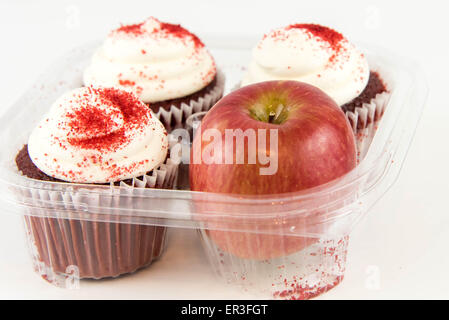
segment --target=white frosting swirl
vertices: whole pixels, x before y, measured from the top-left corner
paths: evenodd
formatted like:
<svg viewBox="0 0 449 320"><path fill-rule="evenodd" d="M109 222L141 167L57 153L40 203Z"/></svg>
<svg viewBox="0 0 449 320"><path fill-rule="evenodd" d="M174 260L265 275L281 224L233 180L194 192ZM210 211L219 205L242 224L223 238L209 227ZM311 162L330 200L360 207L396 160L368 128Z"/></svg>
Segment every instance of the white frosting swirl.
<svg viewBox="0 0 449 320"><path fill-rule="evenodd" d="M317 25L305 24L301 25L293 25L275 30L265 36L253 50L253 59L250 63L247 73L242 81L242 86L258 82L273 80L296 80L311 84L321 89L337 102L337 104L342 105L349 102L358 96L366 86L369 79L370 70L365 56L352 44L339 33L331 29Z"/></svg>
<svg viewBox="0 0 449 320"><path fill-rule="evenodd" d="M103 88L83 87L68 92L55 101L50 110L31 133L28 143L28 151L31 159L36 166L47 175L58 179L75 183L103 183L114 182L140 176L150 171L165 161L168 147L168 140L166 131L161 122L153 116L149 108L132 94L118 89L110 88Z"/></svg>
<svg viewBox="0 0 449 320"><path fill-rule="evenodd" d="M214 78L216 74L215 62L211 55L200 40L194 35L178 25L163 23L154 18L150 18L140 24L123 26L111 32L102 45L94 54L90 65L84 72L84 84L89 85L111 87L118 87L126 90L130 90L146 103L162 101L183 97L199 91L208 85Z"/></svg>

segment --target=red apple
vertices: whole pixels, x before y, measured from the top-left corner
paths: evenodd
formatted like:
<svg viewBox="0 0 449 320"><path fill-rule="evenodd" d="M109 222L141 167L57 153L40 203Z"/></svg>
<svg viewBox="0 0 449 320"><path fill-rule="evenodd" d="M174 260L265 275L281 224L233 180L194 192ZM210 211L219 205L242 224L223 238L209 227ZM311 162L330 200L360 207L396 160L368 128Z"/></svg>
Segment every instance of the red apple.
<svg viewBox="0 0 449 320"><path fill-rule="evenodd" d="M313 86L295 81L269 81L246 86L231 93L219 101L207 114L202 121L200 134L195 135L192 147L190 169L190 185L192 190L241 195L271 195L295 192L324 184L347 173L356 166L356 148L354 134L343 112L335 102L321 90ZM316 239L275 233L280 221L246 218L237 222L216 217L212 219L208 235L221 249L241 258L258 259L268 259L287 255L296 252L313 243ZM257 157L256 162L248 161L254 152L250 147L250 139L245 140L245 148L237 148L237 139L226 139L226 131L228 130L256 131L256 147L259 140L258 132L267 131L267 145L262 148L258 147L256 154L270 155L272 161L277 161L277 170L272 174L261 174L261 169L270 166ZM231 216L240 214L230 207L212 208L203 203L197 206L198 210L204 213L222 211ZM293 223L298 229L304 229L313 217L299 219ZM258 232L221 231L216 229L235 230L243 229L245 223ZM275 129L277 133L277 149L272 146L270 129ZM234 163L225 162L230 151ZM221 136L222 144L217 144L215 139ZM244 163L237 164L237 159L244 159Z"/></svg>

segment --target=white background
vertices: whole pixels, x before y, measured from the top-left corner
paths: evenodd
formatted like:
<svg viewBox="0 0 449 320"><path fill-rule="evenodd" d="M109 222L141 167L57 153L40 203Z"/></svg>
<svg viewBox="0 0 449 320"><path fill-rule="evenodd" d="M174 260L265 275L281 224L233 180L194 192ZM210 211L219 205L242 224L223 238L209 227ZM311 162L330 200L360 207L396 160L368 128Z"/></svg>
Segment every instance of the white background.
<svg viewBox="0 0 449 320"><path fill-rule="evenodd" d="M122 22L139 22L152 14L164 21L181 23L199 35L203 33L261 35L273 28L297 22L312 22L332 26L350 38L357 39L387 48L401 55L415 59L423 67L430 89L430 96L407 160L398 181L356 229L351 237L346 277L342 284L320 298L333 299L449 298L449 210L448 199L449 161L448 140L449 114L447 74L449 70L449 49L447 35L449 24L443 1L420 1L419 5L409 1L281 1L188 0L180 1L41 1L4 1L0 2L0 82L1 94L0 113L12 104L53 60L77 45L102 37ZM251 298L217 281L209 269L197 238L189 232L181 231L172 240L165 256L151 267L133 275L114 280L81 282L81 290L66 290L53 287L35 275L29 263L19 217L0 214L0 298L197 298ZM373 284L372 279L378 279L378 286ZM176 247L184 246L182 253Z"/></svg>

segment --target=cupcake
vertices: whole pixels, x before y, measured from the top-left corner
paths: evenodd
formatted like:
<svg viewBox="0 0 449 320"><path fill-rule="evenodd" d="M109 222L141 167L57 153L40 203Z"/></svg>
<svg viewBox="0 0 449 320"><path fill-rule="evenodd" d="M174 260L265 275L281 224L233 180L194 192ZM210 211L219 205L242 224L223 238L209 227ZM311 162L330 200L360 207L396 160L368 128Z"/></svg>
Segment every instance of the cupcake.
<svg viewBox="0 0 449 320"><path fill-rule="evenodd" d="M364 54L340 33L330 28L314 24L295 24L274 30L264 36L253 50L253 58L241 83L243 86L257 82L273 80L294 80L308 83L321 89L337 102L346 114L354 130L359 132L371 123L380 119L385 107L388 90L379 70L371 69Z"/></svg>
<svg viewBox="0 0 449 320"><path fill-rule="evenodd" d="M148 107L130 92L112 88L81 87L68 92L55 101L49 111L32 131L27 143L14 158L19 172L30 179L30 183L40 183L39 192L25 191L24 198L32 198L39 215L46 214L39 204L43 201L54 204L49 210L51 216L58 216L58 209L66 215L69 208L71 218L57 218L33 217L37 211L25 216L26 227L33 246L35 261L43 277L55 279L59 275L67 275L74 267L79 278L96 278L113 277L132 272L149 264L161 255L165 243L166 229L162 227L131 224L87 221L98 214L76 210L86 204L98 209L107 221L113 213L102 208L121 202L120 193L127 193L144 188L172 188L177 174L177 163L168 156L168 139L166 130L160 121L156 119ZM110 196L98 196L90 189L82 188L86 184L117 186ZM51 189L54 185L45 184L41 181L55 182L67 185L60 193ZM130 209L139 204L129 203ZM75 219L82 215L88 220ZM115 213L114 217L120 221L120 216Z"/></svg>
<svg viewBox="0 0 449 320"><path fill-rule="evenodd" d="M181 127L188 116L195 112L206 111L210 108L221 98L224 88L224 76L216 67L213 57L198 37L179 25L161 22L152 17L141 23L132 25L124 25L110 32L100 48L94 53L91 63L84 71L83 80L85 85L115 87L133 92L152 109L155 115L168 128Z"/></svg>

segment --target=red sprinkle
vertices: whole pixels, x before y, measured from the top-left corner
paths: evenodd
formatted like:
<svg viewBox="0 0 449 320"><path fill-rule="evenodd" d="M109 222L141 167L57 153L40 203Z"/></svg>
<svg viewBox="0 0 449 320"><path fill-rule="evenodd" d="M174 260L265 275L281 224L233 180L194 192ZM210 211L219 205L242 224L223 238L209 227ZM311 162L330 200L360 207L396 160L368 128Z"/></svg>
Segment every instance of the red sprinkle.
<svg viewBox="0 0 449 320"><path fill-rule="evenodd" d="M105 134L109 133L114 125L113 118L109 115L105 114L105 112L99 109L95 106L89 107L83 107L74 111L74 113L66 114L67 118L73 119L68 123L71 132L78 133L82 133L88 136L98 135L102 133Z"/></svg>
<svg viewBox="0 0 449 320"><path fill-rule="evenodd" d="M68 141L71 145L79 147L83 149L96 149L100 151L114 151L124 144L128 143L132 137L126 133L132 130L139 130L146 124L151 116L146 106L137 98L132 94L128 92L113 88L97 88L88 87L91 96L98 96L99 100L96 105L91 105L90 100L85 98L84 96L80 96L77 102L79 105L75 112L66 115L70 120L68 123L72 132L78 133L82 133L89 138L69 138ZM113 111L108 114L97 108L100 103L119 109L124 119L124 123L122 127L115 131L110 131L114 124L113 117Z"/></svg>
<svg viewBox="0 0 449 320"><path fill-rule="evenodd" d="M323 26L315 24L292 24L282 29L274 31L270 34L270 37L281 40L285 40L288 36L283 32L293 29L303 29L307 31L310 35L310 37L314 36L322 41L328 45L333 52L333 53L329 59L329 62L333 63L337 56L344 47L340 44L344 38L342 34L330 28ZM264 38L268 36L265 34Z"/></svg>
<svg viewBox="0 0 449 320"><path fill-rule="evenodd" d="M138 24L125 25L121 25L121 27L117 29L117 31L126 33L131 34L139 35L144 33L144 30L142 30L143 22Z"/></svg>
<svg viewBox="0 0 449 320"><path fill-rule="evenodd" d="M191 39L194 43L196 48L200 48L204 47L204 45L200 39L198 37L187 30L180 25L173 24L167 23L161 23L161 30L162 30L167 34L183 39L187 37L187 38L191 38Z"/></svg>
<svg viewBox="0 0 449 320"><path fill-rule="evenodd" d="M292 24L286 28L286 30L295 29L304 29L306 30L315 36L320 38L330 44L333 49L338 51L340 48L340 41L344 39L342 34L330 28L323 26L315 24Z"/></svg>
<svg viewBox="0 0 449 320"><path fill-rule="evenodd" d="M195 35L184 28L178 24L172 24L168 23L160 22L160 29L154 29L150 31L143 29L144 23L143 21L142 23L129 25L123 25L115 31L137 36L148 34L159 34L165 38L169 36L175 37L181 39L189 39L193 41L195 48L201 48L205 46L200 39ZM144 50L141 52L145 54Z"/></svg>
<svg viewBox="0 0 449 320"><path fill-rule="evenodd" d="M135 85L135 82L130 80L125 80L119 79L119 84L125 86L131 86Z"/></svg>

